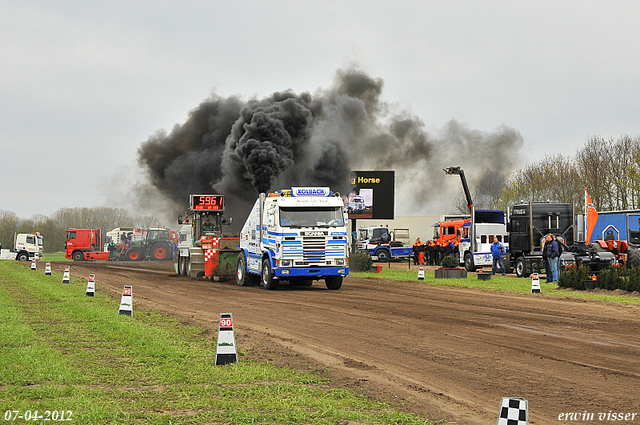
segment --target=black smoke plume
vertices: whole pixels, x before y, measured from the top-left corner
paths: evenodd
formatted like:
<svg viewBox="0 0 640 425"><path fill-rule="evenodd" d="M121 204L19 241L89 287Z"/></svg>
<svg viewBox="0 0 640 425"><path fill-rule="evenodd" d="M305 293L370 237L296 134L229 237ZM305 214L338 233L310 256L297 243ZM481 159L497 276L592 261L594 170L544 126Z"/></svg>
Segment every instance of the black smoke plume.
<svg viewBox="0 0 640 425"><path fill-rule="evenodd" d="M470 129L453 120L446 124L440 134L427 134L422 120L406 111L398 111L388 104L381 101L383 82L354 67L337 71L332 87L314 93L277 92L267 98L244 101L237 97L222 98L214 94L193 110L184 124L174 126L170 133L159 131L142 144L138 150L140 164L148 174L150 186L145 184L139 187L139 193L155 192L173 203L173 211L183 212L192 193L219 193L225 195L228 213L241 225L258 193L293 186L328 186L337 191L349 191L348 178L351 170L396 170L396 215L442 214L453 205L461 183L443 173L442 168L461 165L470 181L490 169L509 174L518 164L515 159L523 143L518 131L504 126L489 134Z"/></svg>

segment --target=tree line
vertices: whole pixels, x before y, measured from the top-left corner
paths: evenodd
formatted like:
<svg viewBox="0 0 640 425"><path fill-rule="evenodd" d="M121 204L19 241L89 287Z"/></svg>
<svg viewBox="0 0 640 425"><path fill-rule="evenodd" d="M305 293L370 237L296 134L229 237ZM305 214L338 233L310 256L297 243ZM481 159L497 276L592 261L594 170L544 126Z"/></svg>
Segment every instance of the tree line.
<svg viewBox="0 0 640 425"><path fill-rule="evenodd" d="M14 233L33 233L37 231L43 236L45 252L56 252L63 251L65 247L66 231L71 228L89 228L100 229L104 235L107 231L119 227L149 228L158 226L160 221L156 216L149 216L132 217L126 209L106 207L94 207L92 208L61 208L50 216L37 215L29 219L21 219L14 213L10 211L0 210L0 241L3 249L13 248Z"/></svg>
<svg viewBox="0 0 640 425"><path fill-rule="evenodd" d="M479 208L506 210L520 203L553 201L554 202L573 203L577 213L584 212L584 193L585 187L597 211L606 211L640 209L640 136L623 135L618 138L604 138L600 136L591 136L584 145L572 156L560 154L545 157L538 161L526 164L510 176L505 176L493 170L487 170L471 184L475 205ZM460 213L468 213L463 195L459 194L456 199L455 206ZM470 181L475 178L467 176Z"/></svg>

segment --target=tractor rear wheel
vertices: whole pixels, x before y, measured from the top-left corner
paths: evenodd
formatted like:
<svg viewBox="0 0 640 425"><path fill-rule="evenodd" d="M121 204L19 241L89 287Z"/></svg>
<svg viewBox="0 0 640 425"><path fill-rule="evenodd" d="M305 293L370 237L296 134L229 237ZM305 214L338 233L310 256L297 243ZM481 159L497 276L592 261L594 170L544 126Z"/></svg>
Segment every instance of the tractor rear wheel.
<svg viewBox="0 0 640 425"><path fill-rule="evenodd" d="M160 261L168 260L170 251L167 246L166 244L157 244L152 247L151 252L151 256L153 260Z"/></svg>
<svg viewBox="0 0 640 425"><path fill-rule="evenodd" d="M141 251L137 248L134 247L129 249L126 254L126 258L131 261L141 261L143 258Z"/></svg>
<svg viewBox="0 0 640 425"><path fill-rule="evenodd" d="M640 251L636 249L632 248L628 248L627 255L627 260L626 264L628 268L631 268L640 267Z"/></svg>

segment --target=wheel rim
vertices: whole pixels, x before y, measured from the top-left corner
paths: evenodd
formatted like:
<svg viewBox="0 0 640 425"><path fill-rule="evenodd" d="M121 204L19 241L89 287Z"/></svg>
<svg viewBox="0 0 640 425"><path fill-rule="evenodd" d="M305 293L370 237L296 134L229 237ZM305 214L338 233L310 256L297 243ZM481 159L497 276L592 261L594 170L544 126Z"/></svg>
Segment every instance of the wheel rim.
<svg viewBox="0 0 640 425"><path fill-rule="evenodd" d="M129 258L132 260L137 260L139 256L139 253L136 251L131 251L129 254Z"/></svg>
<svg viewBox="0 0 640 425"><path fill-rule="evenodd" d="M269 272L268 264L266 262L263 262L262 273L262 278L263 286L267 287L269 282L268 276Z"/></svg>
<svg viewBox="0 0 640 425"><path fill-rule="evenodd" d="M237 279L239 283L242 283L243 279L244 271L244 262L242 258L241 257L238 263L237 275Z"/></svg>
<svg viewBox="0 0 640 425"><path fill-rule="evenodd" d="M163 259L166 257L167 253L166 249L163 247L156 247L154 250L154 255L159 259Z"/></svg>

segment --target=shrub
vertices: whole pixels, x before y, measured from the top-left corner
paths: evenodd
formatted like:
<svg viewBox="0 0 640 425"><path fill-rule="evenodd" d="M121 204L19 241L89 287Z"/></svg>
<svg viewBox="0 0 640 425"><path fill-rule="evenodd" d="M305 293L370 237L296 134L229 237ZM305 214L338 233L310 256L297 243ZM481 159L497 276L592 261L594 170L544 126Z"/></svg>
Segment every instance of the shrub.
<svg viewBox="0 0 640 425"><path fill-rule="evenodd" d="M444 268L457 268L459 265L458 259L457 261L455 257L448 255L443 258L443 259L441 263L441 267Z"/></svg>
<svg viewBox="0 0 640 425"><path fill-rule="evenodd" d="M590 273L588 267L570 267L564 269L561 273L558 280L558 286L566 288L571 288L581 290L585 289L584 285L584 281L590 279Z"/></svg>
<svg viewBox="0 0 640 425"><path fill-rule="evenodd" d="M372 264L372 258L368 253L364 252L359 252L351 255L350 260L350 270L357 272L360 271L370 271Z"/></svg>

